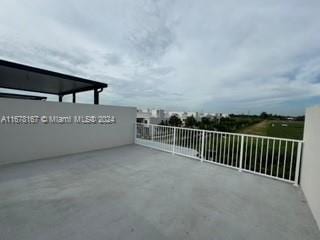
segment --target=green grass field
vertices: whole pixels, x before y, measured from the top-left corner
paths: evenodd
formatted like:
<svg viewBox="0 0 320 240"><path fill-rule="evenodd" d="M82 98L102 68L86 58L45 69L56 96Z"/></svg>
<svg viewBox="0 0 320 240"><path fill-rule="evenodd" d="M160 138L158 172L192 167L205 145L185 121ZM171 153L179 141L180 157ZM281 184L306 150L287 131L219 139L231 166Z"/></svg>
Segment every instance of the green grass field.
<svg viewBox="0 0 320 240"><path fill-rule="evenodd" d="M243 129L238 132L242 133L258 135L261 135L273 137L296 139L302 140L303 138L304 121L290 121L270 120L266 120L259 123Z"/></svg>

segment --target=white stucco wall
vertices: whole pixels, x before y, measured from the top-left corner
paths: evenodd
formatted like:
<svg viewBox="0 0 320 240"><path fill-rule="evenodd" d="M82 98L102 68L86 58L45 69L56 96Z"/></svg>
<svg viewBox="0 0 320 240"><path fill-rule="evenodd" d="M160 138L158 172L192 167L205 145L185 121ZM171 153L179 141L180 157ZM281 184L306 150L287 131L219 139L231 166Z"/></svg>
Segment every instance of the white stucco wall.
<svg viewBox="0 0 320 240"><path fill-rule="evenodd" d="M80 115L85 116L114 115L116 119L116 123L107 125L97 124L79 124L75 123L69 124L40 124L28 125L0 124L0 165L16 162L20 162L69 154L130 144L134 143L134 125L136 117L136 108L130 107L125 107L85 104L78 104L51 102L28 100L6 99L1 98L0 101L0 117L4 116L21 115L33 115L76 116Z"/></svg>
<svg viewBox="0 0 320 240"><path fill-rule="evenodd" d="M312 212L320 229L320 106L317 107L309 108L306 112L306 116L304 134L304 144L302 164L301 173L301 186L305 195Z"/></svg>

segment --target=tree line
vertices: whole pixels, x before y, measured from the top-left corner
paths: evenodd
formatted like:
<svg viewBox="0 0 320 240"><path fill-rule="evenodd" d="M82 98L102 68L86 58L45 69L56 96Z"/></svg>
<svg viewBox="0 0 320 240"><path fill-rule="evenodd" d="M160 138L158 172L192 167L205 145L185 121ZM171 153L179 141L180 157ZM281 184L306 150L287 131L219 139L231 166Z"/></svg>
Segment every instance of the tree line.
<svg viewBox="0 0 320 240"><path fill-rule="evenodd" d="M164 125L180 127L194 128L201 129L218 131L233 132L249 126L260 122L267 119L270 120L288 120L289 116L283 116L270 114L263 112L259 115L242 115L230 114L230 116L225 118L219 118L203 117L198 121L193 115L186 118L183 122L178 115L173 115L167 120L161 121L160 125ZM292 119L298 121L304 121L304 116L299 116Z"/></svg>

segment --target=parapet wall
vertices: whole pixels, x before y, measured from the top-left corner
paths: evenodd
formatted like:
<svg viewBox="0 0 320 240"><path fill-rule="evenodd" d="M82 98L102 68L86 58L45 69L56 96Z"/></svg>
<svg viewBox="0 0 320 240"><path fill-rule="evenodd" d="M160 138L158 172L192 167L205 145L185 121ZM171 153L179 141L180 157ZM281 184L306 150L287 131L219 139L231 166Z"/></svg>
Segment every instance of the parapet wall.
<svg viewBox="0 0 320 240"><path fill-rule="evenodd" d="M134 143L134 125L136 117L136 108L130 107L126 107L99 105L64 103L29 100L5 99L0 99L0 136L1 140L0 145L0 165L17 162L21 162L70 154L94 150L114 147ZM35 123L12 123L11 116L39 116L40 120ZM55 119L55 123L45 122ZM59 124L57 118L62 117ZM74 122L76 116L78 122Z"/></svg>
<svg viewBox="0 0 320 240"><path fill-rule="evenodd" d="M304 145L302 162L301 177L301 186L309 205L312 212L320 229L320 107L313 107L307 109L306 114L304 134Z"/></svg>

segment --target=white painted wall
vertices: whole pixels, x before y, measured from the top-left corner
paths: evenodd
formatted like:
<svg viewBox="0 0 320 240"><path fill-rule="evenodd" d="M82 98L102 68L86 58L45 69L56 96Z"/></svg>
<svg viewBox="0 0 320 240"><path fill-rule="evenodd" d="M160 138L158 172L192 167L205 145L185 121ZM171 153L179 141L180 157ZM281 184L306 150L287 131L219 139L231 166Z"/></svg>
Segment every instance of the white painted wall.
<svg viewBox="0 0 320 240"><path fill-rule="evenodd" d="M320 107L313 107L306 110L306 116L304 134L304 145L302 162L301 177L301 186L305 195L312 212L320 229Z"/></svg>
<svg viewBox="0 0 320 240"><path fill-rule="evenodd" d="M0 124L0 165L9 163L26 161L63 155L88 151L93 150L113 147L128 144L134 143L134 125L136 118L136 108L130 107L125 107L85 104L78 104L51 102L28 100L6 99L2 98L0 101L0 120L3 115L57 115L61 116L88 115L114 115L117 123L108 125L94 124L46 124L24 125Z"/></svg>

